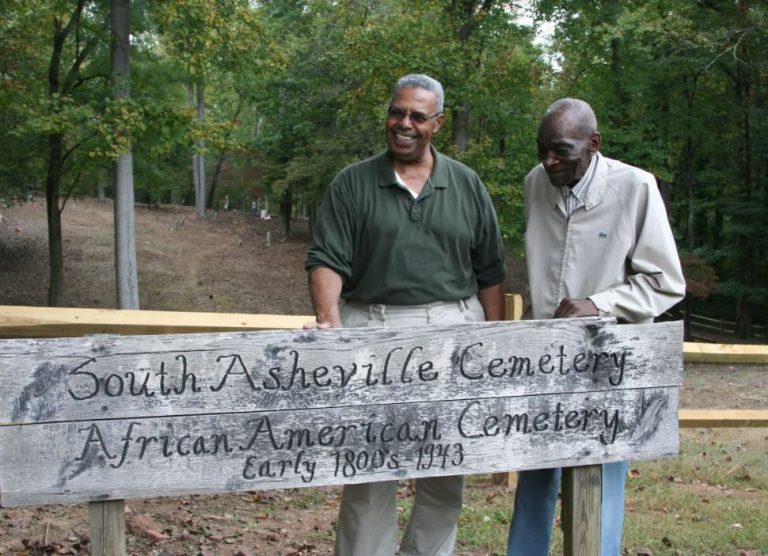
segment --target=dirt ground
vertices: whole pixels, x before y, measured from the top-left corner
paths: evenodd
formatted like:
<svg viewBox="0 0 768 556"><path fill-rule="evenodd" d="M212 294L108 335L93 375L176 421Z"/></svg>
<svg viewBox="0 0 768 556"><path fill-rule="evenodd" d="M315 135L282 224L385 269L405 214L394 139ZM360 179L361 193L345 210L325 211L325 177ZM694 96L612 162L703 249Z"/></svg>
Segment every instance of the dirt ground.
<svg viewBox="0 0 768 556"><path fill-rule="evenodd" d="M303 263L309 238L306 221L294 221L290 237L284 236L278 219L260 220L238 211L217 213L204 221L195 217L190 207L166 206L156 208L136 207L136 229L141 309L311 315ZM226 555L297 555L331 553L340 492L339 488L313 488L225 495L127 501L128 553L143 555L221 554ZM89 199L70 200L63 214L65 266L65 306L115 308L113 253L112 205ZM48 277L47 236L44 200L36 199L29 203L0 210L0 305L46 306ZM89 553L87 505L74 505L0 509L0 554L74 554ZM765 408L765 369L758 367L687 365L680 405L691 408ZM518 261L512 260L506 290L519 293L524 282ZM478 481L472 488L487 489L490 497L505 488ZM411 483L401 483L400 501L413 495Z"/></svg>

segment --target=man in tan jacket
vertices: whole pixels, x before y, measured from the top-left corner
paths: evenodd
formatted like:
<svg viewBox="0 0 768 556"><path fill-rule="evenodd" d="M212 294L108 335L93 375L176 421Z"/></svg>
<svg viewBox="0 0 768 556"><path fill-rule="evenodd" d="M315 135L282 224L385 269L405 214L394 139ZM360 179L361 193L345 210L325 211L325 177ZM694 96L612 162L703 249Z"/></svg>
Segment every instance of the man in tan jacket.
<svg viewBox="0 0 768 556"><path fill-rule="evenodd" d="M674 239L655 179L650 173L604 156L599 152L602 140L592 108L584 101L566 98L555 102L545 113L538 127L537 139L539 164L525 178L526 249L530 302L526 312L528 318L540 319L597 316L615 317L619 322L636 323L649 322L684 298L685 285ZM508 556L547 556L561 474L558 468L523 472L519 476L513 519L510 527ZM629 462L602 465L601 555L619 556L623 523L624 487Z"/></svg>

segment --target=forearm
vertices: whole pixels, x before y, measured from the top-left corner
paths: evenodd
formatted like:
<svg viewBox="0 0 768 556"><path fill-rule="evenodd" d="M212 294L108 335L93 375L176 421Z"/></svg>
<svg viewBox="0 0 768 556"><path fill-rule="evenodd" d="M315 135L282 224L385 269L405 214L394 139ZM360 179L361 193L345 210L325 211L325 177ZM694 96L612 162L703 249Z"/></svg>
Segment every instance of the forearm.
<svg viewBox="0 0 768 556"><path fill-rule="evenodd" d="M486 321L496 321L504 319L504 296L502 283L478 290L477 296L484 310Z"/></svg>
<svg viewBox="0 0 768 556"><path fill-rule="evenodd" d="M668 221L664 205L655 183L651 182L641 218L640 232L636 239L634 248L629 258L629 271L623 283L599 292L591 292L590 298L600 311L628 322L641 322L658 316L683 298L685 294L685 283L673 234Z"/></svg>
<svg viewBox="0 0 768 556"><path fill-rule="evenodd" d="M673 238L670 231L666 237L650 246L647 241L638 244L630 264L633 274L627 277L624 283L600 292L594 292L589 297L601 312L627 322L641 322L658 316L681 300L685 294L685 283Z"/></svg>
<svg viewBox="0 0 768 556"><path fill-rule="evenodd" d="M341 327L341 323L339 309L339 302L342 285L342 277L334 271L326 267L317 267L309 273L309 290L315 314L317 324L323 327Z"/></svg>
<svg viewBox="0 0 768 556"><path fill-rule="evenodd" d="M595 305L604 313L628 322L641 322L658 316L683 299L685 291L685 284L681 274L672 281L662 277L643 275L636 275L629 278L625 284L590 296Z"/></svg>

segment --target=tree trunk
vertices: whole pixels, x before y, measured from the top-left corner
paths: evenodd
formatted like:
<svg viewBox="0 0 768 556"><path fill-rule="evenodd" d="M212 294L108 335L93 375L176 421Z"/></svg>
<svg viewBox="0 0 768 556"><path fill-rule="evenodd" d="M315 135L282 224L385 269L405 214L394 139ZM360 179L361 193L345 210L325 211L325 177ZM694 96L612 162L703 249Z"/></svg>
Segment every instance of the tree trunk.
<svg viewBox="0 0 768 556"><path fill-rule="evenodd" d="M461 107L453 111L452 126L454 144L458 152L461 153L466 152L469 142L469 108L465 102Z"/></svg>
<svg viewBox="0 0 768 556"><path fill-rule="evenodd" d="M61 224L61 212L59 207L62 165L63 136L59 134L51 134L48 138L48 165L46 181L46 199L48 234L49 272L48 305L52 307L62 306L63 302L64 277L63 272L63 254Z"/></svg>
<svg viewBox="0 0 768 556"><path fill-rule="evenodd" d="M290 236L290 228L292 209L292 193L289 187L282 194L280 202L280 213L285 237Z"/></svg>
<svg viewBox="0 0 768 556"><path fill-rule="evenodd" d="M743 195L745 210L755 202L755 187L753 175L753 162L752 151L753 147L752 128L752 105L754 101L753 80L750 70L751 64L751 54L745 41L741 41L738 50L740 64L736 65L734 85L742 112L742 173ZM745 234L741 242L742 256L741 266L742 284L750 289L755 286L756 252L754 241L752 234ZM739 298L735 334L737 338L752 339L753 333L753 310L752 303L746 292L742 292ZM749 25L749 19L750 3L745 0L740 0L736 5L741 25Z"/></svg>
<svg viewBox="0 0 768 556"><path fill-rule="evenodd" d="M136 256L134 215L134 194L132 153L129 141L127 151L119 155L115 162L113 178L114 204L116 287L118 309L139 309L139 299ZM118 101L130 98L130 0L111 0L111 25L112 33L111 56L113 97Z"/></svg>
<svg viewBox="0 0 768 556"><path fill-rule="evenodd" d="M219 156L216 164L214 168L210 190L208 192L208 196L206 206L210 210L213 206L213 202L221 171L226 155L225 151L222 151Z"/></svg>
<svg viewBox="0 0 768 556"><path fill-rule="evenodd" d="M192 188L196 195L198 188L199 177L198 176L199 172L198 157L196 147L194 148L192 158ZM194 82L188 83L187 95L188 105L191 109L195 109L195 89Z"/></svg>
<svg viewBox="0 0 768 556"><path fill-rule="evenodd" d="M219 178L226 154L226 150L222 150L216 164L212 178L211 188L208 197L206 206L210 209L212 205ZM228 129L225 135L225 139L228 140L231 136L244 103L244 97L241 96L232 119L232 127ZM243 210L245 210L245 200L243 203Z"/></svg>
<svg viewBox="0 0 768 556"><path fill-rule="evenodd" d="M310 200L307 205L308 209L308 228L309 232L310 242L314 240L314 227L316 220L317 208L317 204L314 200Z"/></svg>
<svg viewBox="0 0 768 556"><path fill-rule="evenodd" d="M695 226L696 222L695 215L695 197L696 191L694 185L694 181L692 163L693 150L692 141L690 134L687 139L685 164L686 168L684 175L686 176L687 194L687 213L686 236L686 244L688 251L692 253L696 246L696 239Z"/></svg>
<svg viewBox="0 0 768 556"><path fill-rule="evenodd" d="M754 323L752 307L746 293L741 293L738 298L737 313L734 334L735 338L742 339L751 340L753 336L753 321Z"/></svg>
<svg viewBox="0 0 768 556"><path fill-rule="evenodd" d="M63 301L63 255L59 201L62 175L63 153L63 135L59 133L53 133L48 135L48 154L46 184L46 197L48 232L49 272L48 306L60 306ZM53 101L55 96L59 94L60 84L61 58L66 38L71 31L82 7L82 3L80 2L67 25L63 27L59 18L54 20L54 33L52 54L48 69L49 100Z"/></svg>
<svg viewBox="0 0 768 556"><path fill-rule="evenodd" d="M200 218L205 218L206 214L206 168L204 151L205 147L205 140L201 138L196 140L197 159L196 157L197 168L196 173L197 182L195 185L195 199L196 215ZM205 103L204 84L202 80L197 82L196 94L196 106L198 123L202 124L205 116Z"/></svg>
<svg viewBox="0 0 768 556"><path fill-rule="evenodd" d="M97 198L98 202L103 203L106 201L106 188L108 179L108 173L104 168L99 168L98 174L97 193Z"/></svg>

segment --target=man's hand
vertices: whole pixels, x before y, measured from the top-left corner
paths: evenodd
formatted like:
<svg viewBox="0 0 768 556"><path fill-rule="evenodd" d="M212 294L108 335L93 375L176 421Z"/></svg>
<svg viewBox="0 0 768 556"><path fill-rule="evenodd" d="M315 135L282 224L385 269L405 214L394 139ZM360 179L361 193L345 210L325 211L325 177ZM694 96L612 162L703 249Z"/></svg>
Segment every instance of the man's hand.
<svg viewBox="0 0 768 556"><path fill-rule="evenodd" d="M554 318L572 318L594 316L599 316L599 311L591 299L580 299L564 298L560 303L554 314Z"/></svg>
<svg viewBox="0 0 768 556"><path fill-rule="evenodd" d="M342 326L341 322L338 320L334 321L324 321L322 322L314 321L303 324L303 330L324 330L332 328L341 328Z"/></svg>

